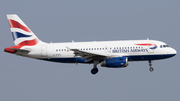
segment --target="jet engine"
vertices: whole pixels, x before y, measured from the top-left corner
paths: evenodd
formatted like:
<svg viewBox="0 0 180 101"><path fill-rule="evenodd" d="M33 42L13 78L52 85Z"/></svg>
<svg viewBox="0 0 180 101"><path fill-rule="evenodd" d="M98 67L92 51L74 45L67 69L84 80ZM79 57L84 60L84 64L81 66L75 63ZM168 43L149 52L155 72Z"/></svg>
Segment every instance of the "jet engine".
<svg viewBox="0 0 180 101"><path fill-rule="evenodd" d="M128 66L128 61L127 57L114 57L116 58L111 58L104 60L101 64L102 67L115 68L119 68Z"/></svg>

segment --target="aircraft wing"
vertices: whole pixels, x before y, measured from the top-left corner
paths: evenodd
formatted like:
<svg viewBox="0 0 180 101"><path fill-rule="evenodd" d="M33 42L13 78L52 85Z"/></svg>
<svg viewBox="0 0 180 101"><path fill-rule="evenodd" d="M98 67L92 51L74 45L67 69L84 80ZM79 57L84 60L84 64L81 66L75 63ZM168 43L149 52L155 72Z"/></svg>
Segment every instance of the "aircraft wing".
<svg viewBox="0 0 180 101"><path fill-rule="evenodd" d="M81 59L86 59L86 62L88 62L92 60L104 60L108 57L107 54L99 53L85 51L77 49L72 49L74 48L65 47L68 49L72 51L74 51L75 56L80 56L83 58Z"/></svg>

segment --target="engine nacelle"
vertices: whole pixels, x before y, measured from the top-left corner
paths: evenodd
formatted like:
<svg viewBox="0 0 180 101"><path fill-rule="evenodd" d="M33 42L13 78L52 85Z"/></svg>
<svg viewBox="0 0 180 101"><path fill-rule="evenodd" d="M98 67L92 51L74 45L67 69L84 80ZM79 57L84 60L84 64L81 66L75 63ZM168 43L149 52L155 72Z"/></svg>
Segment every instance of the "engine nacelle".
<svg viewBox="0 0 180 101"><path fill-rule="evenodd" d="M124 67L128 66L128 61L127 57L114 57L116 58L111 58L104 60L101 64L102 67L117 68Z"/></svg>

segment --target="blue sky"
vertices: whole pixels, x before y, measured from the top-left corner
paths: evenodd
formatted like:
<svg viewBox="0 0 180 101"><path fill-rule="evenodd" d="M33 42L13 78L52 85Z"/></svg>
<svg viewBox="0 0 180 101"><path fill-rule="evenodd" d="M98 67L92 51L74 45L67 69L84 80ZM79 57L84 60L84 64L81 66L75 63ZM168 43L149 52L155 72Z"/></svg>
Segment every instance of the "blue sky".
<svg viewBox="0 0 180 101"><path fill-rule="evenodd" d="M179 44L180 22L180 5L180 0L152 0L148 1L144 0L110 0L63 0L46 1L34 0L27 1L21 0L3 0L0 4L0 28L2 37L0 37L1 50L0 55L1 55L0 74L0 101L7 101L68 101L72 100L81 101L115 101L119 100L126 101L153 101L151 100L160 101L180 101L180 69L178 64L179 58L178 54L174 57L169 59L153 61L154 72L149 72L149 66L147 61L141 62L130 62L127 68L111 69L98 66L99 70L98 74L92 75L90 71L93 65L77 64L68 64L48 62L44 61L27 58L14 55L3 52L5 47L13 46L14 44L7 20L6 14L17 14L42 41L49 42L68 42L72 40L76 42L85 41L95 41L118 40L129 40L146 39L146 38L163 41L178 51L180 50Z"/></svg>

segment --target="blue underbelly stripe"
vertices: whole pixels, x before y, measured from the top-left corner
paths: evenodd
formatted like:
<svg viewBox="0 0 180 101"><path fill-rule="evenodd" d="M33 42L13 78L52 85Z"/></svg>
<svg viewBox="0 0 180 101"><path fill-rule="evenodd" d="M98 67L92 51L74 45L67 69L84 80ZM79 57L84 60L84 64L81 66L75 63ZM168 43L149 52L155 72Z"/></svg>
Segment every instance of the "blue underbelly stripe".
<svg viewBox="0 0 180 101"><path fill-rule="evenodd" d="M124 57L128 57L128 61L141 61L152 60L156 60L169 58L174 56L177 54L168 54L166 55L143 55L129 56L122 56ZM51 58L47 59L49 58L45 59L41 59L43 60L55 62L70 63L93 63L93 60L88 62L84 62L87 60L85 59L81 59L80 57L74 58L76 57L72 58Z"/></svg>

